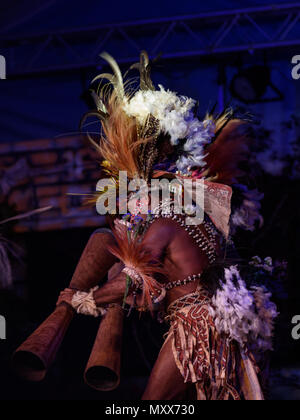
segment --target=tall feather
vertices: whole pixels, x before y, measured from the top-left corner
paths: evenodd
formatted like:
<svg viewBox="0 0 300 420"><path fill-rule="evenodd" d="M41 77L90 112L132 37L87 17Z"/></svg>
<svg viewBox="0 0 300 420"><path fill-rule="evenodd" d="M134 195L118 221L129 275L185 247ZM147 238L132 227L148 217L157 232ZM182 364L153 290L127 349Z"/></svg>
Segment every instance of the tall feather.
<svg viewBox="0 0 300 420"><path fill-rule="evenodd" d="M135 63L131 66L129 70L134 69L138 69L140 73L140 89L143 90L155 90L155 88L151 80L150 74L151 70L150 62L149 57L146 51L142 50L140 54L140 62L136 63Z"/></svg>
<svg viewBox="0 0 300 420"><path fill-rule="evenodd" d="M119 67L116 61L111 55L106 52L104 52L99 56L102 58L108 62L108 63L111 67L113 71L113 74L107 73L103 73L95 77L92 81L92 83L100 79L107 79L114 87L115 92L118 98L118 99L123 100L124 96L124 89L123 78Z"/></svg>

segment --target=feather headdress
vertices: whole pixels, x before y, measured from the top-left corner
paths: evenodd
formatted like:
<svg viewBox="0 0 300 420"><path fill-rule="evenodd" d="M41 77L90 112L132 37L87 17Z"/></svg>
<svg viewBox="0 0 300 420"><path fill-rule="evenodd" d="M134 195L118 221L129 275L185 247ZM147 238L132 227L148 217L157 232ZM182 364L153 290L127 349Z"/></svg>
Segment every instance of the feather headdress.
<svg viewBox="0 0 300 420"><path fill-rule="evenodd" d="M160 154L164 144L169 143L173 160L170 167L174 177L176 170L182 176L194 178L202 178L208 181L232 186L242 174L240 163L247 157L249 139L248 124L244 121L235 117L233 111L225 111L216 117L209 113L202 122L195 114L196 101L164 89L161 85L157 91L150 78L150 61L146 52L142 51L140 55L140 62L132 65L129 70L136 69L140 72L140 85L138 90L132 91L128 82L124 81L119 67L115 60L107 53L100 54L111 67L113 73L103 73L97 76L93 81L108 80L107 84L93 93L97 109L86 114L82 120L82 127L89 116L95 116L102 122L102 133L99 144L95 144L103 160L102 165L118 188L119 182L119 171L126 171L128 180L136 178L141 178L149 184L151 178L159 176L154 165L161 162Z"/></svg>
<svg viewBox="0 0 300 420"><path fill-rule="evenodd" d="M235 182L237 177L241 175L239 164L246 157L249 135L246 122L234 117L234 112L226 111L216 117L209 115L202 121L195 116L196 101L190 98L180 96L173 92L166 90L161 86L156 90L151 80L150 73L151 68L149 58L146 52L142 51L140 55L140 61L132 65L129 70L138 69L140 74L140 83L139 90L133 92L128 82L124 82L121 71L116 61L107 53L102 53L101 57L106 60L112 69L112 73L101 73L92 82L108 80L108 84L98 88L93 94L96 106L96 110L86 113L81 122L82 128L88 117L98 117L102 124L102 136L97 147L103 159L105 169L115 178L120 170L127 171L128 178L140 177L148 181L153 173L153 166L159 159L159 138L169 139L174 148L178 149L177 170L188 175L196 175L192 169L196 169L196 174L209 180L230 185Z"/></svg>

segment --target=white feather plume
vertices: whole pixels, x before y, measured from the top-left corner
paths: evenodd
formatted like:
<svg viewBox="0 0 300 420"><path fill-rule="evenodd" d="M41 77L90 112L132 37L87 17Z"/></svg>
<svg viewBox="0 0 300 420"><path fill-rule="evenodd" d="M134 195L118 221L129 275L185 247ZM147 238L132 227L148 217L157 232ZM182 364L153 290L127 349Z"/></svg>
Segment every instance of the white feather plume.
<svg viewBox="0 0 300 420"><path fill-rule="evenodd" d="M230 339L238 342L242 347L247 346L254 346L258 349L263 351L272 349L272 337L274 326L274 320L278 315L275 304L270 301L271 294L266 291L263 287L254 287L248 290L244 281L241 277L237 267L232 266L225 270L225 280L222 289L218 290L212 299L212 304L211 313L213 317L217 331L221 334L226 334Z"/></svg>

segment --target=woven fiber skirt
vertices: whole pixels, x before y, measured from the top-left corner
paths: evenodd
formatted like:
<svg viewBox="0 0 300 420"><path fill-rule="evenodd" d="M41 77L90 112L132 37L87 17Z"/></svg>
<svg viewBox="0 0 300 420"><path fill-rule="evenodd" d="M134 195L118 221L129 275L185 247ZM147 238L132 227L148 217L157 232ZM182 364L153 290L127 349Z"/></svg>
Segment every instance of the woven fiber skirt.
<svg viewBox="0 0 300 420"><path fill-rule="evenodd" d="M184 296L171 303L167 311L166 321L170 323L170 328L166 340L172 340L172 348L175 361L185 382L193 382L196 387L198 400L239 400L243 399L256 400L264 399L258 379L258 369L254 360L248 352L240 349L239 345L225 336L221 336L217 331L210 311L211 303L211 294L204 289L200 288L195 292Z"/></svg>

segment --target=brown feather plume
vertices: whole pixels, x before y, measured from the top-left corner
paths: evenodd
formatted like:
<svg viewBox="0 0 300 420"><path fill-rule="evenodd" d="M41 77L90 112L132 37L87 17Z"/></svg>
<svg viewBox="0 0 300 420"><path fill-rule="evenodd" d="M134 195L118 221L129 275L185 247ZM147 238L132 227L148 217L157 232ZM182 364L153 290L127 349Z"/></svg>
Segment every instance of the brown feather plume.
<svg viewBox="0 0 300 420"><path fill-rule="evenodd" d="M246 161L249 151L248 145L250 140L249 131L249 126L245 121L238 119L227 119L226 115L215 121L217 134L219 132L214 142L209 145L206 150L207 155L204 160L206 161L206 168L202 175L206 177L206 179L216 182L222 183L227 185L231 185L237 182L237 178L241 177L243 173L239 166L241 162Z"/></svg>
<svg viewBox="0 0 300 420"><path fill-rule="evenodd" d="M127 230L125 225L121 230L119 225L118 229L113 229L116 240L116 245L109 246L109 251L124 263L125 266L132 268L139 274L143 282L143 291L142 300L144 305L151 310L153 303L152 305L151 291L156 296L158 291L162 290L162 285L155 279L155 275L158 274L166 275L165 271L162 267L159 261L156 260L150 252L146 250L142 242L139 242L138 238L134 238Z"/></svg>
<svg viewBox="0 0 300 420"><path fill-rule="evenodd" d="M117 100L113 96L109 102L108 107L109 117L102 123L104 136L103 134L99 148L102 157L108 164L108 169L112 175L117 176L119 171L127 171L128 177L133 178L140 175L140 168L138 162L138 148L134 147L138 139L136 121L132 118L128 117Z"/></svg>
<svg viewBox="0 0 300 420"><path fill-rule="evenodd" d="M127 171L127 175L130 180L136 177L145 178L145 169L141 157L141 151L143 145L151 143L157 134L153 135L148 135L149 131L146 126L142 131L137 125L136 119L128 116L120 103L114 95L112 95L107 106L109 116L102 121L103 133L98 149L105 163L108 172L113 176L118 178L119 171Z"/></svg>

